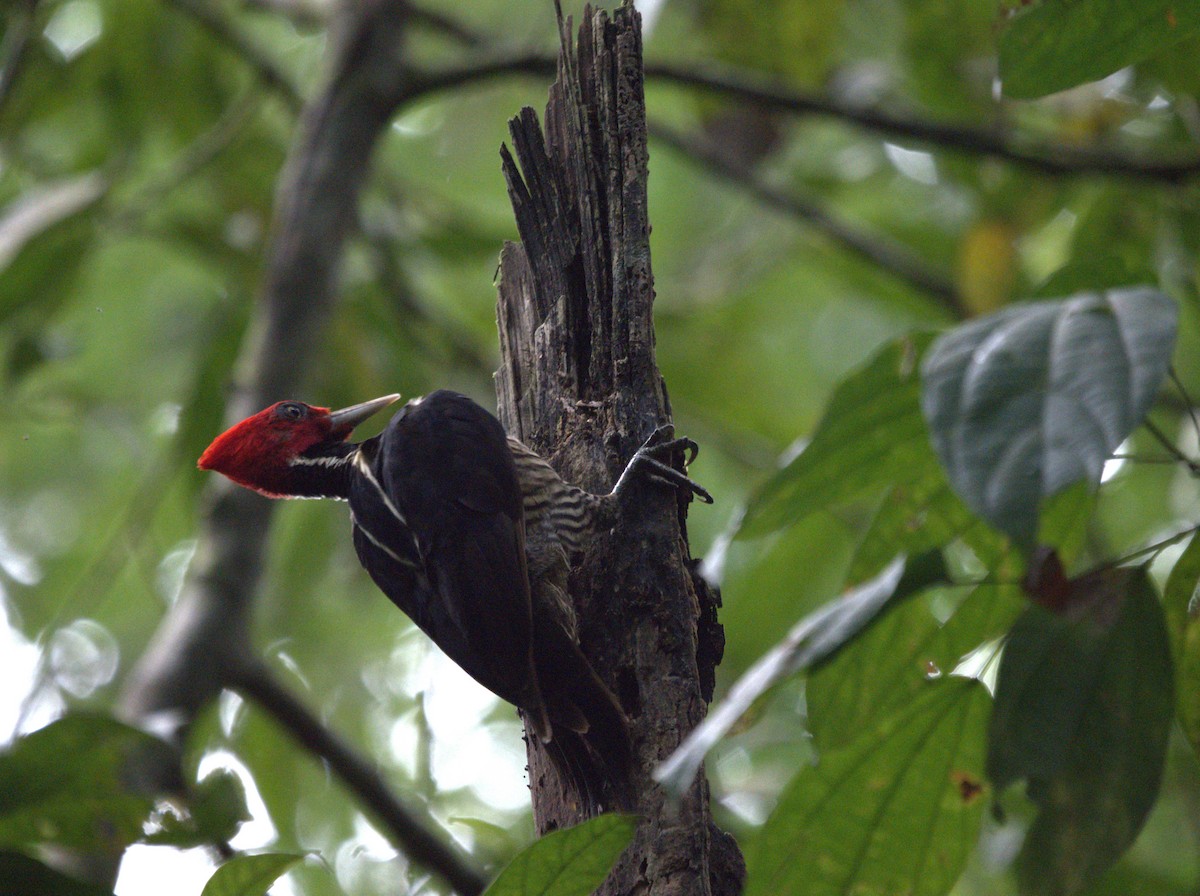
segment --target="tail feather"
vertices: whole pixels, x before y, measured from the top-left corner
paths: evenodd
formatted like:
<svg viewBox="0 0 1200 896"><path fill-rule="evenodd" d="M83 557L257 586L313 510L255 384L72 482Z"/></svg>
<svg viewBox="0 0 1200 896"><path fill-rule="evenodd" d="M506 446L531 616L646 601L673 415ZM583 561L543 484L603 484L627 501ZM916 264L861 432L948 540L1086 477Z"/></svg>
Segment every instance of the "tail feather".
<svg viewBox="0 0 1200 896"><path fill-rule="evenodd" d="M554 761L576 784L582 798L603 802L597 795L608 794L609 809L631 809L633 758L628 719L613 693L598 676L576 642L560 624L544 617L534 619L535 662L539 682L553 731L547 750Z"/></svg>
<svg viewBox="0 0 1200 896"><path fill-rule="evenodd" d="M568 730L558 729L553 739L544 745L546 752L562 777L570 782L582 803L585 815L591 818L605 811L636 811L636 798L632 782L625 771L617 771L610 767L584 736Z"/></svg>

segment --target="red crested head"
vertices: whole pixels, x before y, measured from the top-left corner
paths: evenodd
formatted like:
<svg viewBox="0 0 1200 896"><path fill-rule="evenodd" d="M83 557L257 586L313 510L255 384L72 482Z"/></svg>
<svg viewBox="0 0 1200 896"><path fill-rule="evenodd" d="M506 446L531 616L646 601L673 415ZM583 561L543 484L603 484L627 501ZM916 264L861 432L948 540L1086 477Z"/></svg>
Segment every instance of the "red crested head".
<svg viewBox="0 0 1200 896"><path fill-rule="evenodd" d="M346 456L345 443L357 424L398 399L400 395L390 395L337 411L293 401L279 402L238 423L216 438L202 454L197 464L200 469L219 472L238 484L273 498L288 497L303 493L295 488L297 466L321 457Z"/></svg>

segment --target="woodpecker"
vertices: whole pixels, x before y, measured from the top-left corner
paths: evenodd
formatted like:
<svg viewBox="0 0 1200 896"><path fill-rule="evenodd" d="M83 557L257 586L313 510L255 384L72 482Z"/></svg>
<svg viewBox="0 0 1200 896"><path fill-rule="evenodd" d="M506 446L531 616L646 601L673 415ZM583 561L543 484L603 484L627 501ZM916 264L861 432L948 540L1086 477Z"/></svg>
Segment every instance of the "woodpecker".
<svg viewBox="0 0 1200 896"><path fill-rule="evenodd" d="M269 498L329 498L349 501L353 540L360 561L379 588L451 658L480 683L521 710L532 729L578 780L587 751L615 778L628 778L631 755L627 716L578 646L566 582L569 559L581 552L588 534L611 519L633 476L644 475L712 502L707 492L663 460L683 449L694 459L696 447L692 440L672 438L670 427L661 427L638 449L609 495L595 495L565 482L542 457L506 433L493 415L464 395L442 389L403 405L380 435L355 444L349 438L357 425L400 399L396 393L335 411L295 401L281 401L244 420L215 439L197 463Z"/></svg>

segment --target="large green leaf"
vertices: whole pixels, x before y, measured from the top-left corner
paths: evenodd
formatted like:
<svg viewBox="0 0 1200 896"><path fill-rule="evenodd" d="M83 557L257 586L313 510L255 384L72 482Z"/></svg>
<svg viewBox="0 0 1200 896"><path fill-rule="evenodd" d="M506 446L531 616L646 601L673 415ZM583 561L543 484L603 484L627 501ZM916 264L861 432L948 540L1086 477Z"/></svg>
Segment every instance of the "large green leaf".
<svg viewBox="0 0 1200 896"><path fill-rule="evenodd" d="M1160 604L1144 569L1106 569L1069 581L1065 605L1084 618L1066 618L1033 605L1014 626L1002 659L989 738L988 775L999 790L1017 780L1027 780L1029 795L1041 808L1028 834L1017 865L1024 893L1061 896L1076 892L1116 860L1135 838L1157 796L1174 705L1170 647Z"/></svg>
<svg viewBox="0 0 1200 896"><path fill-rule="evenodd" d="M1001 37L999 47L999 69L1005 95L1016 98L1033 98L1099 79L1123 67L1140 61L1180 41L1200 33L1200 4L1168 0L1043 0L1020 9L1012 18Z"/></svg>
<svg viewBox="0 0 1200 896"><path fill-rule="evenodd" d="M303 859L304 855L281 853L265 853L253 855L239 855L225 862L216 870L203 889L201 896L263 896L281 875Z"/></svg>
<svg viewBox="0 0 1200 896"><path fill-rule="evenodd" d="M899 551L913 555L940 548L960 539L990 568L1008 548L1007 540L995 533L967 508L946 480L945 474L937 463L922 466L892 488L877 510L869 527L859 543L846 576L849 582L858 582L873 575Z"/></svg>
<svg viewBox="0 0 1200 896"><path fill-rule="evenodd" d="M485 892L484 896L587 896L603 882L616 860L630 842L638 821L632 816L605 814L571 828L555 831L541 838L515 857Z"/></svg>
<svg viewBox="0 0 1200 896"><path fill-rule="evenodd" d="M0 851L0 896L112 896L112 891L108 888L80 881L65 875L22 853L5 851Z"/></svg>
<svg viewBox="0 0 1200 896"><path fill-rule="evenodd" d="M681 794L690 786L707 753L734 725L759 697L785 677L805 669L815 668L828 661L886 611L920 590L947 581L941 553L931 552L915 558L898 557L874 578L811 612L794 625L785 638L764 655L737 681L728 694L655 772L654 776L673 794Z"/></svg>
<svg viewBox="0 0 1200 896"><path fill-rule="evenodd" d="M931 460L919 404L918 360L930 337L920 333L891 342L864 367L850 376L836 389L812 439L804 450L760 487L750 499L738 531L740 537L760 536L789 525L817 510L840 503L913 474L926 460Z"/></svg>
<svg viewBox="0 0 1200 896"><path fill-rule="evenodd" d="M1017 305L959 327L937 339L922 364L922 404L934 446L954 486L970 508L1022 545L1031 546L1037 537L1039 510L1044 500L1081 480L1098 485L1105 460L1144 417L1167 371L1176 332L1177 307L1157 290L1142 287L1083 294L1063 300Z"/></svg>
<svg viewBox="0 0 1200 896"><path fill-rule="evenodd" d="M155 799L139 784L135 772L148 754L170 750L168 744L103 715L82 713L68 716L18 740L0 756L0 846L18 846L41 843L52 843L83 849L112 849L138 841Z"/></svg>
<svg viewBox="0 0 1200 896"><path fill-rule="evenodd" d="M928 600L916 599L896 608L810 676L805 690L809 729L819 750L837 749L853 741L880 720L905 709L927 686L929 680L952 672L964 655L988 641L1002 635L1026 605L1017 588L1011 586L981 585L973 588L943 625L934 614Z"/></svg>
<svg viewBox="0 0 1200 896"><path fill-rule="evenodd" d="M843 749L823 754L818 764L797 774L747 854L747 896L843 896L847 894L905 894L909 896L939 896L950 890L978 836L984 801L982 797L983 744L989 700L986 689L974 680L951 678L934 682L901 713L890 716Z"/></svg>
<svg viewBox="0 0 1200 896"><path fill-rule="evenodd" d="M1194 750L1200 751L1200 538L1193 537L1174 565L1166 583L1163 602L1173 651L1177 700L1176 713L1182 728Z"/></svg>

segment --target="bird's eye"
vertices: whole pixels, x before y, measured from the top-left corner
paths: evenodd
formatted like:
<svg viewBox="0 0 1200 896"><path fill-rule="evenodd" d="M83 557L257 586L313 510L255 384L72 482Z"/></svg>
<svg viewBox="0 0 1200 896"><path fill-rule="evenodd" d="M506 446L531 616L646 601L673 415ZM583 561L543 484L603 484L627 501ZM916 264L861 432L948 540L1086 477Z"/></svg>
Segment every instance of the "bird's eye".
<svg viewBox="0 0 1200 896"><path fill-rule="evenodd" d="M277 407L275 412L277 416L292 420L302 420L307 416L308 410L306 406L297 402L284 402Z"/></svg>

